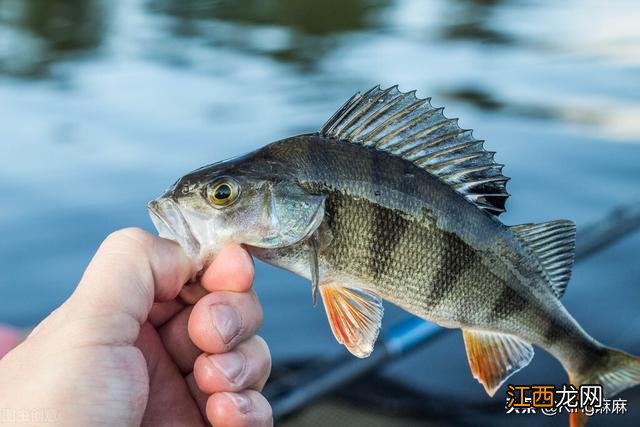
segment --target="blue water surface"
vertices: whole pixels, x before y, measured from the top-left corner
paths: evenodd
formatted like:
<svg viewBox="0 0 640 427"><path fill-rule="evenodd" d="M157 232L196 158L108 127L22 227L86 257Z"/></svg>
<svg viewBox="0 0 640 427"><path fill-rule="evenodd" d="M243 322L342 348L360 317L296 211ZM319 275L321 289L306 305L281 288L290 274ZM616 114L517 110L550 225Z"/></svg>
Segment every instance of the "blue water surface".
<svg viewBox="0 0 640 427"><path fill-rule="evenodd" d="M640 3L623 1L582 1L552 2L456 0L206 1L191 0L39 1L4 0L0 8L0 322L27 328L37 323L70 294L99 243L109 232L128 225L153 230L144 205L181 175L203 165L247 152L277 139L318 129L340 104L355 91L394 84L447 107L445 113L483 139L510 176L508 213L500 217L508 224L570 218L581 226L604 215L612 207L640 197ZM639 236L635 235L577 267L566 300L567 307L597 338L640 354ZM321 307L312 308L309 284L302 279L260 264L255 284L266 311L263 331L277 360L343 352L332 337ZM421 367L427 371L415 384L483 398L481 389L469 375L460 338L457 333L389 370L391 376L403 377ZM526 378L565 379L558 364L539 353ZM401 314L391 307L385 319L386 326Z"/></svg>

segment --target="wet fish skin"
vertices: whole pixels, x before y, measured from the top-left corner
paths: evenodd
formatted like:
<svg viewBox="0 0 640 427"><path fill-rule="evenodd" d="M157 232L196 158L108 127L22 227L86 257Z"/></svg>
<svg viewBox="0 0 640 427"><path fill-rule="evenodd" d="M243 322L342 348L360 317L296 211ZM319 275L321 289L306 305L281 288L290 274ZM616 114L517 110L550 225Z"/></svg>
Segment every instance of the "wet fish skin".
<svg viewBox="0 0 640 427"><path fill-rule="evenodd" d="M325 194L325 222L330 241L318 254L324 281L345 280L357 283L356 287L370 290L416 315L448 327L479 327L519 335L544 348L550 346L568 364L575 360L574 341L587 339L540 278L530 256L510 234L508 228L476 208L434 177L420 173L413 165L378 151L328 140L316 135L306 135L273 144L255 156L253 161L260 164L261 158L283 165L289 164L300 184L312 194ZM290 270L291 259L279 260L257 250L256 256ZM560 341L556 329L564 330L565 346ZM306 252L302 242L299 252ZM306 275L300 268L295 273Z"/></svg>
<svg viewBox="0 0 640 427"><path fill-rule="evenodd" d="M362 358L371 353L382 319L381 297L418 316L446 327L462 329L471 371L491 396L510 375L528 364L533 355L532 343L548 351L562 363L574 384L602 383L608 397L640 382L640 359L598 343L579 326L559 301L568 281L573 261L575 225L565 220L508 227L496 218L504 210L506 177L482 144L427 102L393 88L375 88L348 101L318 133L301 135L278 141L240 158L204 167L181 178L167 193L149 205L156 223L168 237L178 240L200 259L207 259L229 240L245 244L256 257L310 279L318 286L334 335L354 354ZM228 182L239 188L235 199L225 206L215 206L209 194L218 182ZM584 423L584 417L573 416L573 424Z"/></svg>

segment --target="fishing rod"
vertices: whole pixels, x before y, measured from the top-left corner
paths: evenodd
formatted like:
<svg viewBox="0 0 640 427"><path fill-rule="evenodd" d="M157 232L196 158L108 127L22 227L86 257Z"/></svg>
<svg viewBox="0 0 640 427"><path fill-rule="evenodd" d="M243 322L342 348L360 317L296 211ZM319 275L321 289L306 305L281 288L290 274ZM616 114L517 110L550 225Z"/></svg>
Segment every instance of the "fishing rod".
<svg viewBox="0 0 640 427"><path fill-rule="evenodd" d="M454 330L443 328L408 314L406 319L397 323L387 330L371 355L365 359L358 359L347 353L328 360L322 361L315 366L284 376L279 380L268 383L263 392L272 405L274 420L278 421L299 410L325 395L377 368L402 357ZM602 250L640 227L640 201L615 208L601 219L577 231L576 241L575 262L581 261Z"/></svg>

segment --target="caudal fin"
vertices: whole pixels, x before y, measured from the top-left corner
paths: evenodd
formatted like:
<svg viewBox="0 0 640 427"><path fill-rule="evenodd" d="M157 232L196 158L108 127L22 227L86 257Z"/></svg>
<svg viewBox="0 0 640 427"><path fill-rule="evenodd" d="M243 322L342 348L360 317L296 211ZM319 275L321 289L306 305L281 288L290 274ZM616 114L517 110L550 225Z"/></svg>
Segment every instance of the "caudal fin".
<svg viewBox="0 0 640 427"><path fill-rule="evenodd" d="M604 354L596 360L594 364L582 372L570 374L570 382L576 387L583 384L600 384L603 388L603 393L605 398L610 398L626 389L640 385L640 358L631 355L615 349L605 348ZM572 413L570 416L570 427L576 427L583 426L589 418L584 413Z"/></svg>

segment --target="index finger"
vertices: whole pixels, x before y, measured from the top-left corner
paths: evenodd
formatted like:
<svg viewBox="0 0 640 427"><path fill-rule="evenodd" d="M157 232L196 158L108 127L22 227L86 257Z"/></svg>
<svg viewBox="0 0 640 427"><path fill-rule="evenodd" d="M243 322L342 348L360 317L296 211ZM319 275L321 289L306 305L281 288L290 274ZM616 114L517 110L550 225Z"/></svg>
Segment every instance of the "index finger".
<svg viewBox="0 0 640 427"><path fill-rule="evenodd" d="M216 291L222 291L245 292L251 288L254 275L254 264L251 255L240 245L233 243L226 246L222 250L206 270L201 279L201 285L207 290L211 292Z"/></svg>

